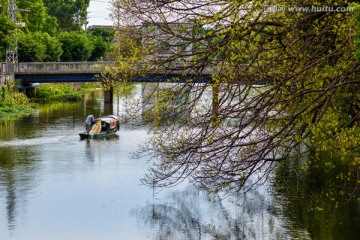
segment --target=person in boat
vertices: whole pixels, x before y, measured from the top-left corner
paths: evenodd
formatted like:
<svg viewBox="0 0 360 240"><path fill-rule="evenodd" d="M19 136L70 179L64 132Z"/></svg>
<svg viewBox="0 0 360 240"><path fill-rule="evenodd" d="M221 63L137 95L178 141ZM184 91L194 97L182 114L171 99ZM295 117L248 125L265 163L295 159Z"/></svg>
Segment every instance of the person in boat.
<svg viewBox="0 0 360 240"><path fill-rule="evenodd" d="M92 126L96 123L95 120L94 116L95 115L91 114L89 115L88 115L85 122L86 130L88 133L92 128Z"/></svg>

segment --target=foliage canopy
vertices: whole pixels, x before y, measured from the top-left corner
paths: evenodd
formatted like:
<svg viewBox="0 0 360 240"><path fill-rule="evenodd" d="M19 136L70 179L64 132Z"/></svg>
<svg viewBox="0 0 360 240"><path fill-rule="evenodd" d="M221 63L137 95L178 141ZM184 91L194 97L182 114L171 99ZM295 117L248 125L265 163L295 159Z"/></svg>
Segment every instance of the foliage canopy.
<svg viewBox="0 0 360 240"><path fill-rule="evenodd" d="M351 166L351 176L347 183L353 186L357 185L360 162L360 145L359 122L360 99L359 62L355 57L354 39L357 29L353 11L314 11L294 10L294 7L324 6L323 1L277 1L273 3L286 9L281 11L268 11L269 1L214 1L210 0L158 1L116 0L117 5L121 5L122 15L115 12L120 24L128 23L129 19L142 30L143 44L151 55L144 55L142 59L152 63L149 71L161 71L165 74L172 74L181 71L187 74L187 83L173 84L168 88L156 90L156 103L151 110L156 123L152 128L153 138L140 152L154 157L153 168L143 182L156 186L166 186L175 184L188 177L197 184L212 191L238 191L244 187L264 181L280 163L291 163L295 159L315 154L318 161L305 161L297 170L325 166L329 167L337 165L332 161ZM327 1L326 5L345 8L349 6L349 1ZM201 84L197 82L210 69L212 73L212 81ZM330 153L332 157L324 160L320 157L323 152ZM185 96L186 104L179 104L179 96Z"/></svg>

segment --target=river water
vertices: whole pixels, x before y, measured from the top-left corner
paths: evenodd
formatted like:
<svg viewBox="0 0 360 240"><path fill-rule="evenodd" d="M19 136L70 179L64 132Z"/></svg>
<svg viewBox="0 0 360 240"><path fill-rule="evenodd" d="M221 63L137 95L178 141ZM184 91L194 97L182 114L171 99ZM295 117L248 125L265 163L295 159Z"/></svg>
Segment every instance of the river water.
<svg viewBox="0 0 360 240"><path fill-rule="evenodd" d="M85 102L69 103L46 103L40 104L36 113L18 120L7 121L0 123L0 239L13 240L72 240L155 239L182 239L186 240L197 239L356 239L360 232L359 227L360 217L358 205L341 211L320 212L318 215L305 211L303 206L293 207L291 211L286 211L291 206L283 196L272 194L270 183L262 186L246 195L234 196L218 202L217 195L209 195L186 182L174 188L157 191L141 184L140 180L146 172L149 164L147 159L134 159L130 156L147 137L147 130L143 128L130 129L125 123L115 137L101 140L80 140L78 134L83 128L83 123L87 114L94 113L96 117L108 111L100 96L92 95ZM115 96L114 114L121 114L126 98Z"/></svg>

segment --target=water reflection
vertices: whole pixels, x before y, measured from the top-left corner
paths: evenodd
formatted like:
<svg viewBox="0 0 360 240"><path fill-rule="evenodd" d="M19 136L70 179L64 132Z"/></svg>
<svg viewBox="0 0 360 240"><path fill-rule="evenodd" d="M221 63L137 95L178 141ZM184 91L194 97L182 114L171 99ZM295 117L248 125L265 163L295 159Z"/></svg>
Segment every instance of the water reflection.
<svg viewBox="0 0 360 240"><path fill-rule="evenodd" d="M9 230L13 230L15 227L15 221L16 201L16 192L15 194L16 189L16 185L15 180L13 175L9 173L6 173L4 177L6 180L6 190L5 190L7 195L6 198L6 206L7 212L8 228Z"/></svg>
<svg viewBox="0 0 360 240"><path fill-rule="evenodd" d="M317 159L321 157L322 161L314 161L310 155L309 161L311 167L305 170L300 168L305 164L304 159L295 159L290 163L285 163L280 166L274 180L274 188L278 201L282 203L282 214L288 218L293 223L290 229L302 228L307 230L312 239L330 240L333 239L357 239L360 235L360 208L359 199L355 199L359 196L359 186L357 182L357 173L352 173L349 167L338 162L325 154L321 156L316 156ZM331 159L334 164L329 167L325 160L330 161ZM344 179L339 176L346 176Z"/></svg>
<svg viewBox="0 0 360 240"><path fill-rule="evenodd" d="M267 192L264 187L262 187L241 197L230 199L220 200L213 195L210 197L207 193L189 186L183 191L171 192L166 199L152 203L138 210L134 210L133 213L140 222L140 229L150 229L151 239L182 239L186 240L199 239L310 239L306 231L297 228L296 232L299 238L294 238L294 232L288 231L289 222L280 213L277 206Z"/></svg>
<svg viewBox="0 0 360 240"><path fill-rule="evenodd" d="M10 231L15 230L17 213L17 209L21 206L17 206L22 202L25 201L30 191L35 185L36 173L38 170L37 162L33 157L37 152L31 149L25 147L21 149L5 148L0 147L0 194L6 196L6 207L8 228Z"/></svg>
<svg viewBox="0 0 360 240"><path fill-rule="evenodd" d="M107 149L112 147L116 147L117 142L118 143L120 136L116 134L114 135L108 136L102 139L94 139L78 140L80 141L84 141L86 142L85 149L85 153L87 157L86 159L90 162L100 161L101 159L101 155L102 149Z"/></svg>
<svg viewBox="0 0 360 240"><path fill-rule="evenodd" d="M10 120L0 121L0 141L4 141L13 138L16 134L15 122Z"/></svg>
<svg viewBox="0 0 360 240"><path fill-rule="evenodd" d="M96 148L100 146L98 146L94 147L95 144L98 145L98 143L90 140L86 140L86 149L85 147L86 153L85 151L87 158L88 161L95 162L96 158Z"/></svg>

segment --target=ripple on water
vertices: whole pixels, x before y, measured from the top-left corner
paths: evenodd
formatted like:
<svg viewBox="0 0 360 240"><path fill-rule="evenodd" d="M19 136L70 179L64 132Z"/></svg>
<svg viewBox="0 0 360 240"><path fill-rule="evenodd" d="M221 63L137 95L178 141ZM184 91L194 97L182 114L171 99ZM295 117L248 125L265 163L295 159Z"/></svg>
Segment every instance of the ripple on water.
<svg viewBox="0 0 360 240"><path fill-rule="evenodd" d="M60 141L61 137L57 136L58 137L52 136L54 137L41 137L37 138L21 139L13 139L10 141L0 141L0 147L7 147L26 146L36 146L45 144L49 144L53 143L58 142Z"/></svg>

